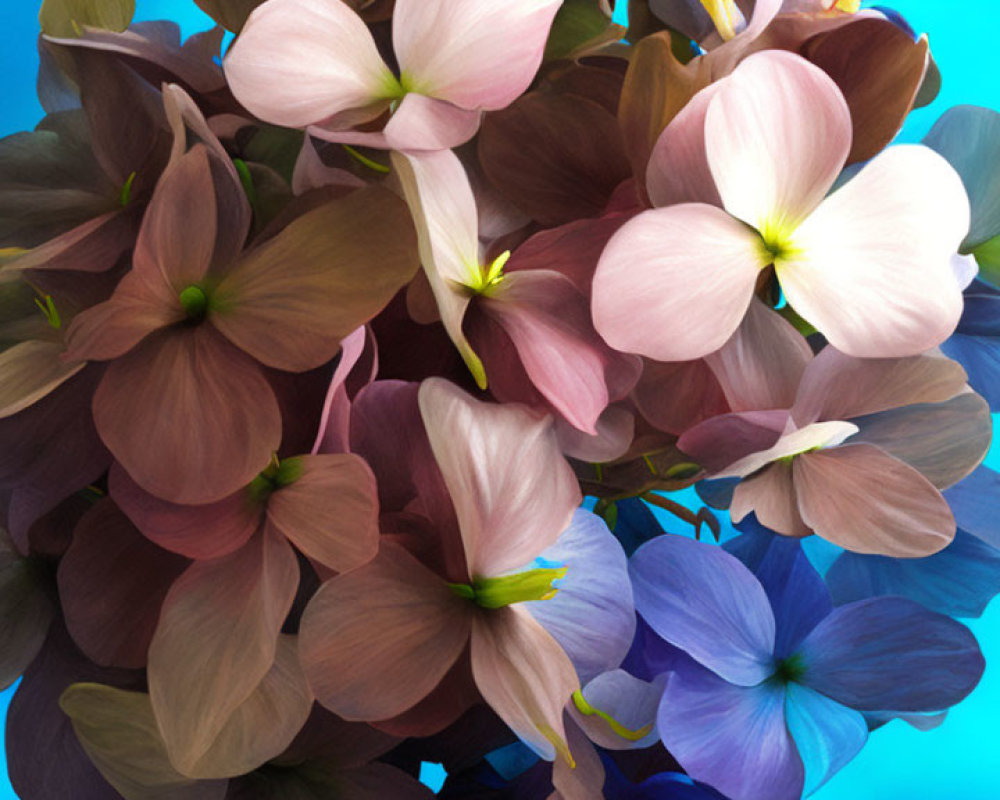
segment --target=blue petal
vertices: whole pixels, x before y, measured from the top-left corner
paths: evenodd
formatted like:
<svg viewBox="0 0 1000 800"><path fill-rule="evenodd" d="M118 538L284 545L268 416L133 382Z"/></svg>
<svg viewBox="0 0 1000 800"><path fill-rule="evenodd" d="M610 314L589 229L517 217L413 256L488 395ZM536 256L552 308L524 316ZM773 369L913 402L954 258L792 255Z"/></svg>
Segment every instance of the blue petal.
<svg viewBox="0 0 1000 800"><path fill-rule="evenodd" d="M785 724L785 687L776 681L768 681L751 687L735 686L690 660L688 664L671 674L660 706L657 723L663 743L691 777L709 784L735 800L799 800L803 786L804 768Z"/></svg>
<svg viewBox="0 0 1000 800"><path fill-rule="evenodd" d="M776 623L770 604L760 583L744 565L719 547L668 533L641 546L629 562L637 611L657 634L730 682L746 686L758 684L772 674Z"/></svg>
<svg viewBox="0 0 1000 800"><path fill-rule="evenodd" d="M791 682L787 687L785 709L787 725L805 767L805 781L804 794L810 794L821 786L858 754L867 740L868 730L864 715L806 687Z"/></svg>
<svg viewBox="0 0 1000 800"><path fill-rule="evenodd" d="M614 528L614 535L621 543L627 555L631 556L641 544L664 533L663 529L647 504L638 498L630 498L616 501L617 519Z"/></svg>
<svg viewBox="0 0 1000 800"><path fill-rule="evenodd" d="M804 671L799 682L843 704L860 711L873 710L923 713L943 710L961 701L978 683L984 668L984 660L973 633L962 624L903 597L878 597L838 607L817 626L803 643L800 653Z"/></svg>
<svg viewBox="0 0 1000 800"><path fill-rule="evenodd" d="M980 466L967 477L943 493L952 510L959 528L964 530L996 548L1000 548L1000 514L996 513L1000 505L1000 474L984 466Z"/></svg>
<svg viewBox="0 0 1000 800"><path fill-rule="evenodd" d="M695 490L703 502L710 507L719 510L724 510L730 508L733 493L740 480L739 478L724 478L720 479L703 480L695 485Z"/></svg>
<svg viewBox="0 0 1000 800"><path fill-rule="evenodd" d="M972 336L957 332L940 346L943 353L958 362L966 371L970 386L986 400L992 410L996 411L1000 410L1000 338L992 337Z"/></svg>
<svg viewBox="0 0 1000 800"><path fill-rule="evenodd" d="M600 517L581 509L576 511L570 525L553 545L540 554L544 561L561 563L569 569L552 599L524 603L524 607L561 645L575 666L582 683L586 683L598 675L619 666L631 647L636 623L627 559L621 546Z"/></svg>
<svg viewBox="0 0 1000 800"><path fill-rule="evenodd" d="M932 610L949 616L976 617L981 615L992 598L1000 592L1000 551L959 528L953 541L944 551L922 559L898 559L844 552L827 573L827 582L835 603L840 605L875 596L898 595L910 598Z"/></svg>

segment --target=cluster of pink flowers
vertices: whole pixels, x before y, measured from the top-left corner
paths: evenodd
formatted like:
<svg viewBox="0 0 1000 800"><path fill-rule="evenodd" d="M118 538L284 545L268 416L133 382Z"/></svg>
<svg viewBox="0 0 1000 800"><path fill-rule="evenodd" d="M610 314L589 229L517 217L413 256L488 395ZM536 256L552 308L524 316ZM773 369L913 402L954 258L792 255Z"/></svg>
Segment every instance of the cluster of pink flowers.
<svg viewBox="0 0 1000 800"><path fill-rule="evenodd" d="M992 437L989 399L1000 358L963 349L995 335L1000 183L980 176L1000 128L991 115L964 141L945 118L926 145L888 146L912 108L937 92L930 50L897 16L842 0L658 0L631 3L627 31L601 0L196 0L221 26L182 44L172 23L134 23L125 0L44 3L39 92L48 114L36 130L0 140L0 511L0 686L23 674L7 727L10 778L24 800L421 799L420 762L446 764L445 798L793 800L820 785L859 752L870 730L896 716L926 727L976 686L984 665L972 633L952 618L1000 593L1000 532L982 506L1000 493L1000 478L979 468ZM742 530L723 550L683 535L721 527L710 508L689 509L668 495L691 486ZM824 583L800 544L813 534L846 551ZM666 534L648 506L674 514ZM223 25L238 35L222 56Z"/></svg>

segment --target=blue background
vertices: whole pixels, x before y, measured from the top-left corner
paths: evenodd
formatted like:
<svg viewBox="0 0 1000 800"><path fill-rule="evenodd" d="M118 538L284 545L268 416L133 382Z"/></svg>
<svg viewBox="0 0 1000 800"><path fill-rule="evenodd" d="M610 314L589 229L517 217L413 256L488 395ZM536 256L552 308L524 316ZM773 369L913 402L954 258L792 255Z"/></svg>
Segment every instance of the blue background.
<svg viewBox="0 0 1000 800"><path fill-rule="evenodd" d="M874 734L861 755L812 797L826 800L1000 800L1000 751L995 717L1000 711L1000 600L995 600L981 619L968 622L979 639L987 662L986 674L972 696L950 713L945 723L935 731L921 733L896 720ZM897 0L889 4L903 14L918 32L926 32L944 78L942 93L930 107L913 112L899 140L918 142L945 108L964 102L1000 109L1000 86L996 38L1000 25L1000 8L994 0ZM30 0L0 0L0 75L6 76L0 115L0 136L33 127L43 113L35 95L37 3ZM185 35L210 27L211 21L188 0L137 0L137 19L173 19L181 24ZM6 762L0 749L0 800L16 797L6 781ZM1000 470L1000 447L995 446L986 463ZM12 690L0 694L0 713L5 713Z"/></svg>

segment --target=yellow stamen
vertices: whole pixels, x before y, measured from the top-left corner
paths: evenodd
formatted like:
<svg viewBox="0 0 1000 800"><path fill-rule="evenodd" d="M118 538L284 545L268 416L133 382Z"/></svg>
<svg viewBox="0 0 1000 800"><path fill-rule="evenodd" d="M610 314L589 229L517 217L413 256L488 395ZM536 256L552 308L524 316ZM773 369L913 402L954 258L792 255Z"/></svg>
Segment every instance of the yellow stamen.
<svg viewBox="0 0 1000 800"><path fill-rule="evenodd" d="M836 9L849 14L853 14L858 12L860 8L860 0L837 0L832 7Z"/></svg>
<svg viewBox="0 0 1000 800"><path fill-rule="evenodd" d="M711 17L713 22L721 37L726 41L734 38L744 24L744 19L734 0L700 0L703 6Z"/></svg>
<svg viewBox="0 0 1000 800"><path fill-rule="evenodd" d="M504 280L503 270L511 255L511 251L507 250L496 257L488 267L483 267L476 264L469 264L468 269L470 277L465 286L474 294L488 294Z"/></svg>

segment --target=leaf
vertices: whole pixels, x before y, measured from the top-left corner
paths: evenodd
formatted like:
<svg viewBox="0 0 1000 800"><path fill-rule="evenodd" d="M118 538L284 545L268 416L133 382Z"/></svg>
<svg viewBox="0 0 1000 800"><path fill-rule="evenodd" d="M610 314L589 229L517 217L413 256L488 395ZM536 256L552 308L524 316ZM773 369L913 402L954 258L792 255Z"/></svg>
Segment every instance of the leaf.
<svg viewBox="0 0 1000 800"><path fill-rule="evenodd" d="M81 35L85 26L120 32L128 28L135 12L135 0L44 0L39 15L39 20L43 34L53 37L75 38Z"/></svg>
<svg viewBox="0 0 1000 800"><path fill-rule="evenodd" d="M612 22L612 10L607 0L565 0L559 10L554 20L545 49L544 60L551 60L580 57L591 53L607 44L620 40L625 34L626 28Z"/></svg>
<svg viewBox="0 0 1000 800"><path fill-rule="evenodd" d="M228 30L237 33L242 29L249 15L258 6L265 0L195 0L196 4L207 14Z"/></svg>

